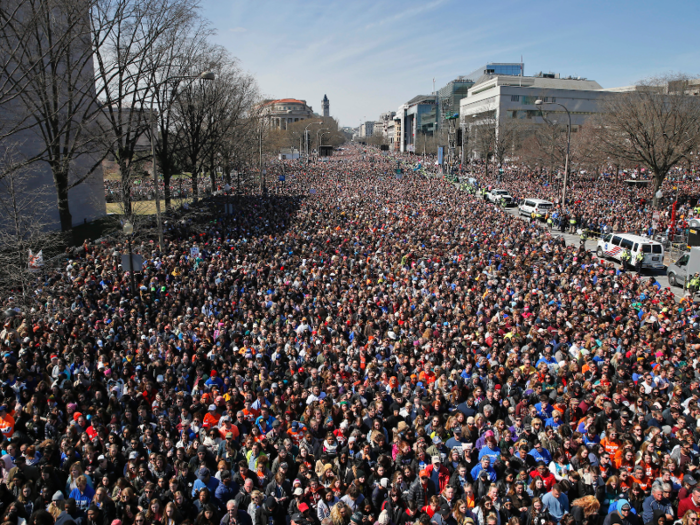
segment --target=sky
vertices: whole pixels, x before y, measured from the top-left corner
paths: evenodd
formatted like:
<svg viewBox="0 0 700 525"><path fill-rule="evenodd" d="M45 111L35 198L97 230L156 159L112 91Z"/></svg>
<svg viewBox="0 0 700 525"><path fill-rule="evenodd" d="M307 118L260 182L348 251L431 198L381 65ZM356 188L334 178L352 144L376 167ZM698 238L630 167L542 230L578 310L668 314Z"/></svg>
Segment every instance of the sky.
<svg viewBox="0 0 700 525"><path fill-rule="evenodd" d="M471 2L464 0L344 0L255 0L202 0L203 14L216 29L214 41L228 49L244 70L254 75L265 98L295 98L305 100L319 114L324 93L330 99L330 113L344 126L356 127L365 120L376 120L384 111L393 111L416 95L432 93L434 80L438 89L457 76L467 74L488 62L519 62L523 58L526 76L543 71L590 78L606 88L633 84L645 78L671 73L685 73L700 78L700 48L697 44L697 26L700 21L700 1L556 0Z"/></svg>

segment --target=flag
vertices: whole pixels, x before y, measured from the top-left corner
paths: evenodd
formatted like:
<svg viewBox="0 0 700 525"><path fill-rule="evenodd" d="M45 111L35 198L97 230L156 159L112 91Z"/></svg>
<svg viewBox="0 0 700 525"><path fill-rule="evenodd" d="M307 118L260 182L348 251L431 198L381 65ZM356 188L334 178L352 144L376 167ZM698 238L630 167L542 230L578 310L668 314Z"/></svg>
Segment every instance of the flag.
<svg viewBox="0 0 700 525"><path fill-rule="evenodd" d="M28 267L30 271L39 271L44 266L43 255L43 250L40 250L37 254L33 254L30 248L29 252L28 263Z"/></svg>

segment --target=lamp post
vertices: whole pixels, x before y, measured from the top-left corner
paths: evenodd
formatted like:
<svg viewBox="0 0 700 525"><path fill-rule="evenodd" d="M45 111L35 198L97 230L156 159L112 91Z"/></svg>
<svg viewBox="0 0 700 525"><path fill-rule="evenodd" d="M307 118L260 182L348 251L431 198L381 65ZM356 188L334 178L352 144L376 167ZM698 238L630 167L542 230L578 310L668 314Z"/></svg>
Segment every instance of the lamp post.
<svg viewBox="0 0 700 525"><path fill-rule="evenodd" d="M133 234L133 225L130 221L126 221L123 227L123 233L127 236L129 257L130 278L131 282L131 288L132 296L136 295L135 294L135 276L133 260L132 243L131 239Z"/></svg>
<svg viewBox="0 0 700 525"><path fill-rule="evenodd" d="M571 133L571 116L567 107L562 104L553 102L546 102L539 99L535 101L535 105L539 107L545 104L552 105L557 105L563 108L566 112L568 120L567 133L567 145L565 161L565 171L562 192L562 212L564 211L568 178L569 168L570 143Z"/></svg>
<svg viewBox="0 0 700 525"><path fill-rule="evenodd" d="M308 148L308 137L307 133L309 126L313 125L314 124L321 124L324 122L322 121L316 121L308 124L304 129L305 151L306 149L306 163L308 166L308 160L309 155Z"/></svg>
<svg viewBox="0 0 700 525"><path fill-rule="evenodd" d="M318 155L320 158L320 148L322 144L323 140L323 136L327 134L330 135L331 133L330 131L326 131L320 134L320 139L318 147Z"/></svg>
<svg viewBox="0 0 700 525"><path fill-rule="evenodd" d="M319 134L323 131L328 131L328 128L319 128L321 129L317 130L317 157L318 155L318 149L320 144L319 139Z"/></svg>
<svg viewBox="0 0 700 525"><path fill-rule="evenodd" d="M158 187L158 181L156 168L155 145L155 138L156 134L154 114L154 102L155 96L151 96L151 142L152 164L152 176L154 185L156 208L157 225L159 238L159 244L162 250L164 242L164 236L161 218L160 201ZM155 87L159 88L161 84L166 84L170 81L175 80L188 79L215 80L215 73L210 71L204 71L200 75L192 76L176 76L168 77Z"/></svg>

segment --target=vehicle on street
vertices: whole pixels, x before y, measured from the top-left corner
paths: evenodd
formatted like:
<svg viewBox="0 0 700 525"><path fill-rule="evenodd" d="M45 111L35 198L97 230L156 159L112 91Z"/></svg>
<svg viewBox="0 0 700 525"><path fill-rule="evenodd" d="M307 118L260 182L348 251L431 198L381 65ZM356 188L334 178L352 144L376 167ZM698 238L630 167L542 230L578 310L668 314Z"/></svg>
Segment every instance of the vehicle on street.
<svg viewBox="0 0 700 525"><path fill-rule="evenodd" d="M531 217L534 212L542 221L545 215L555 206L552 202L540 199L526 199L519 208L519 215L523 215Z"/></svg>
<svg viewBox="0 0 700 525"><path fill-rule="evenodd" d="M607 257L622 262L621 256L625 249L630 250L630 265L637 267L639 269L664 269L663 261L664 257L664 249L662 244L649 238L631 234L621 233L619 234L606 234L599 238L597 244L596 253L599 258ZM637 255L641 252L645 257L638 263Z"/></svg>
<svg viewBox="0 0 700 525"><path fill-rule="evenodd" d="M675 262L670 264L667 269L667 278L671 286L679 286L685 288L686 282L690 278L696 273L700 273L700 247L693 247L690 251L680 256Z"/></svg>
<svg viewBox="0 0 700 525"><path fill-rule="evenodd" d="M486 195L487 200L495 204L500 205L503 199L505 202L506 207L513 205L514 200L507 190L501 189L491 189Z"/></svg>

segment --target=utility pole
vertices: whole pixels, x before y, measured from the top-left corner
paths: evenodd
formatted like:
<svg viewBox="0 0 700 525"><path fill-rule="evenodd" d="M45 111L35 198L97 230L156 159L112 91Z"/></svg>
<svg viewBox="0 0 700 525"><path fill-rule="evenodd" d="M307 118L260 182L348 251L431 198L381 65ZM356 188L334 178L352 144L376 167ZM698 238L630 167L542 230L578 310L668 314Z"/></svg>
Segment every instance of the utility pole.
<svg viewBox="0 0 700 525"><path fill-rule="evenodd" d="M261 195L264 195L265 191L265 181L263 169L263 125L261 119L260 123L259 146L259 158L260 180L260 187Z"/></svg>

